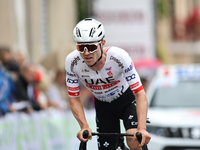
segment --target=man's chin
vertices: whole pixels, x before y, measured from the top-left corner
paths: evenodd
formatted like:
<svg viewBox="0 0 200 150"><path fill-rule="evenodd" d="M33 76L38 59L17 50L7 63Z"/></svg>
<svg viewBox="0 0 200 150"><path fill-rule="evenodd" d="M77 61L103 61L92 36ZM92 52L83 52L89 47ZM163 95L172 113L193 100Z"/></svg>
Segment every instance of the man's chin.
<svg viewBox="0 0 200 150"><path fill-rule="evenodd" d="M86 65L90 66L94 64L91 62L86 62L85 61Z"/></svg>

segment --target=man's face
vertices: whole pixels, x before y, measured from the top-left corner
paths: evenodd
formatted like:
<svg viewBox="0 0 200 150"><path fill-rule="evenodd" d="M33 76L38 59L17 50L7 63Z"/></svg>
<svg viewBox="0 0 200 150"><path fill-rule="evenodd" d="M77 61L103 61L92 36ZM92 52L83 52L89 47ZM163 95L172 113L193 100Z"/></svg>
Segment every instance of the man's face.
<svg viewBox="0 0 200 150"><path fill-rule="evenodd" d="M25 71L24 69L23 75L25 79L28 83L33 83L31 82L35 81L36 68L32 65L30 65L30 67L29 65Z"/></svg>
<svg viewBox="0 0 200 150"><path fill-rule="evenodd" d="M104 44L104 40L100 42L83 43L77 43L77 45L81 45L81 47L83 51L84 52L80 53L86 64L89 66L93 65L99 58L101 56L101 52L100 43L103 49ZM89 49L91 50L95 50L91 52L90 52Z"/></svg>

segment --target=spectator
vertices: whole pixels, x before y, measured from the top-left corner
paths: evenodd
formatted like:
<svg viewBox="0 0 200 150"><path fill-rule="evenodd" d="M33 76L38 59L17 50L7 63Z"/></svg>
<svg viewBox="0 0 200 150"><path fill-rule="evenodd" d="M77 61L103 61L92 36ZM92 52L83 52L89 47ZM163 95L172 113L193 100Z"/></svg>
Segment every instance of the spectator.
<svg viewBox="0 0 200 150"><path fill-rule="evenodd" d="M15 72L19 72L19 66L17 62L14 58L9 48L7 47L2 47L4 46L0 47L0 59L4 67L9 71Z"/></svg>
<svg viewBox="0 0 200 150"><path fill-rule="evenodd" d="M14 112L15 110L11 105L13 101L13 97L12 92L14 89L14 83L11 77L6 72L2 67L1 65L0 67L0 116L4 115L9 112Z"/></svg>
<svg viewBox="0 0 200 150"><path fill-rule="evenodd" d="M35 110L41 110L40 106L37 103L34 96L33 85L33 84L35 80L36 71L36 67L32 64L27 64L29 65L25 65L21 68L18 80L15 83L16 89L14 93L14 97L17 102L24 101L25 101L31 104L32 108ZM24 109L27 110L27 108Z"/></svg>
<svg viewBox="0 0 200 150"><path fill-rule="evenodd" d="M68 109L68 101L69 103L68 99L67 88L65 79L66 73L65 75L65 70L58 70L56 73L55 79L47 90L46 94L49 100L53 103L57 103L61 108L65 110Z"/></svg>
<svg viewBox="0 0 200 150"><path fill-rule="evenodd" d="M34 98L36 102L37 102L41 109L47 109L49 106L49 102L45 94L42 92L40 84L41 84L42 80L42 73L40 72L36 72L35 77L35 81L33 82L33 86Z"/></svg>

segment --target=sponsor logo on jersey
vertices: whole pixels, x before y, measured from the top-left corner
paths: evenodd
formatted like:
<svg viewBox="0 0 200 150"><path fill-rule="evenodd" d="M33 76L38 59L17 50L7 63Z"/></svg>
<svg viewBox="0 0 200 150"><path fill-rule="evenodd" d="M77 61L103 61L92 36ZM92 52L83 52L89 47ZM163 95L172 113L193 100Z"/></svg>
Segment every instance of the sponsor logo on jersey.
<svg viewBox="0 0 200 150"><path fill-rule="evenodd" d="M134 67L134 64L132 60L131 63L132 67Z"/></svg>
<svg viewBox="0 0 200 150"><path fill-rule="evenodd" d="M126 80L129 81L133 79L135 79L135 74L130 75L132 76L128 76L127 75Z"/></svg>
<svg viewBox="0 0 200 150"><path fill-rule="evenodd" d="M95 92L92 90L91 90L93 93L98 94L102 94L104 92Z"/></svg>
<svg viewBox="0 0 200 150"><path fill-rule="evenodd" d="M72 77L76 77L76 74L73 74L66 71L66 73L67 75Z"/></svg>
<svg viewBox="0 0 200 150"><path fill-rule="evenodd" d="M112 88L107 91L104 92L106 93L113 90L114 89L118 87L119 86L116 86Z"/></svg>
<svg viewBox="0 0 200 150"><path fill-rule="evenodd" d="M139 82L137 82L131 85L130 86L131 89L133 89L137 87L138 85L139 87Z"/></svg>
<svg viewBox="0 0 200 150"><path fill-rule="evenodd" d="M107 143L106 141L103 145L104 147L108 147L109 145L108 141Z"/></svg>
<svg viewBox="0 0 200 150"><path fill-rule="evenodd" d="M70 86L66 87L69 89L67 90L74 91L79 91L79 87L68 87Z"/></svg>
<svg viewBox="0 0 200 150"><path fill-rule="evenodd" d="M132 90L133 93L136 93L142 90L143 88L142 84L141 86L136 89Z"/></svg>
<svg viewBox="0 0 200 150"><path fill-rule="evenodd" d="M72 92L68 91L68 95L74 97L80 96L79 95L79 91L77 92Z"/></svg>
<svg viewBox="0 0 200 150"><path fill-rule="evenodd" d="M104 69L107 71L109 71L113 68L111 67L107 68Z"/></svg>
<svg viewBox="0 0 200 150"><path fill-rule="evenodd" d="M133 68L133 66L131 64L126 70L125 68L125 73L126 73L132 70Z"/></svg>
<svg viewBox="0 0 200 150"><path fill-rule="evenodd" d="M88 75L82 75L82 77L91 77Z"/></svg>
<svg viewBox="0 0 200 150"><path fill-rule="evenodd" d="M102 87L99 85L94 85L86 84L87 87L94 90L102 90Z"/></svg>
<svg viewBox="0 0 200 150"><path fill-rule="evenodd" d="M131 120L134 116L133 115L129 115L128 119Z"/></svg>
<svg viewBox="0 0 200 150"><path fill-rule="evenodd" d="M116 81L115 82L103 85L98 85L86 84L87 87L94 90L99 90L106 89L110 88L114 86L120 82L120 80Z"/></svg>
<svg viewBox="0 0 200 150"><path fill-rule="evenodd" d="M109 72L107 72L108 77L109 76L113 76L113 74L110 70Z"/></svg>
<svg viewBox="0 0 200 150"><path fill-rule="evenodd" d="M78 79L73 80L69 78L67 80L68 83L73 83L71 84L78 83Z"/></svg>
<svg viewBox="0 0 200 150"><path fill-rule="evenodd" d="M121 64L121 61L113 56L112 57L111 55L110 60L114 60L118 65L120 67L123 69L124 67L122 62Z"/></svg>
<svg viewBox="0 0 200 150"><path fill-rule="evenodd" d="M105 99L107 97L105 96L98 96L99 99Z"/></svg>
<svg viewBox="0 0 200 150"><path fill-rule="evenodd" d="M136 100L135 100L133 101L132 102L136 107Z"/></svg>
<svg viewBox="0 0 200 150"><path fill-rule="evenodd" d="M120 91L117 89L116 90L108 94L107 97L113 96L114 95Z"/></svg>
<svg viewBox="0 0 200 150"><path fill-rule="evenodd" d="M118 90L118 95L114 98L112 99L114 100L119 98L124 92L123 91L124 87L123 85L120 93Z"/></svg>
<svg viewBox="0 0 200 150"><path fill-rule="evenodd" d="M102 84L106 84L114 82L114 80L113 76L111 76L104 79L98 78L96 80L92 79L85 79L85 83L88 84L95 85Z"/></svg>
<svg viewBox="0 0 200 150"><path fill-rule="evenodd" d="M85 73L89 72L90 71L86 69L82 69L82 72Z"/></svg>
<svg viewBox="0 0 200 150"><path fill-rule="evenodd" d="M132 123L131 121L131 125L138 125L138 122L133 121Z"/></svg>
<svg viewBox="0 0 200 150"><path fill-rule="evenodd" d="M96 94L102 94L104 92L93 92Z"/></svg>
<svg viewBox="0 0 200 150"><path fill-rule="evenodd" d="M75 73L74 70L74 66L77 65L77 64L80 59L80 57L78 56L75 58L74 59L71 63L71 70L74 74Z"/></svg>
<svg viewBox="0 0 200 150"><path fill-rule="evenodd" d="M121 81L119 80L117 81L116 81L112 83L104 85L102 85L103 89L107 89L112 87L119 83Z"/></svg>

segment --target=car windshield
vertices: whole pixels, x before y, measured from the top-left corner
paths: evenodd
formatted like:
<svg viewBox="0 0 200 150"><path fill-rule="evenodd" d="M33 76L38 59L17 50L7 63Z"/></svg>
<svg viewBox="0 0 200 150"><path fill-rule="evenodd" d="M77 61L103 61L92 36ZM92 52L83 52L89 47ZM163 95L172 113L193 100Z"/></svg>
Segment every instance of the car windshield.
<svg viewBox="0 0 200 150"><path fill-rule="evenodd" d="M152 107L200 107L200 81L179 81L175 86L171 87L162 87L158 88L154 94L153 98L150 105Z"/></svg>

